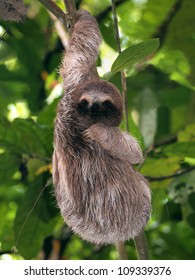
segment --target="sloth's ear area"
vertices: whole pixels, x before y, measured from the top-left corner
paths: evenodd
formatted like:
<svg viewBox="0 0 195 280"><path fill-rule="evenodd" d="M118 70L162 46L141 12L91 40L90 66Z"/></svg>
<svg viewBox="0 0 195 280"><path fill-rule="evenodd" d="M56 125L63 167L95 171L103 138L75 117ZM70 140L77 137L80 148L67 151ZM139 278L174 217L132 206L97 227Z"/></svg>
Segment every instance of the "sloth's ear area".
<svg viewBox="0 0 195 280"><path fill-rule="evenodd" d="M126 132L122 132L119 128L115 127L110 127L103 124L97 123L85 130L83 135L85 140L86 141L91 142L89 141L94 141L98 144L113 157L118 158L122 160L128 161L131 164L143 163L143 155L140 147L138 143L134 137L128 133Z"/></svg>

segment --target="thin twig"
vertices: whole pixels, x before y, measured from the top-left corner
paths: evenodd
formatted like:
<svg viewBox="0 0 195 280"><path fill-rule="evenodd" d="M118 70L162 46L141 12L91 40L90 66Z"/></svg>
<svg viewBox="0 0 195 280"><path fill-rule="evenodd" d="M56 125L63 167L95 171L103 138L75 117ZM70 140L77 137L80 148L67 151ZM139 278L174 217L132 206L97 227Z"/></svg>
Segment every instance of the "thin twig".
<svg viewBox="0 0 195 280"><path fill-rule="evenodd" d="M51 159L43 156L41 156L37 154L30 153L29 156L29 158L38 159L47 163L50 163L51 161Z"/></svg>
<svg viewBox="0 0 195 280"><path fill-rule="evenodd" d="M122 70L121 72L122 91L123 99L123 103L125 114L125 118L126 128L127 132L129 130L128 117L127 102L126 97L127 93L126 80L125 74ZM112 1L112 8L114 21L115 33L116 41L119 54L120 52L121 54L120 36L119 37L118 21L116 11L115 1L113 0ZM116 248L118 252L120 260L121 259L128 259L128 257L125 246L124 242L120 242L116 243Z"/></svg>
<svg viewBox="0 0 195 280"><path fill-rule="evenodd" d="M108 14L111 10L112 12L112 5L107 7L97 15L96 16L96 20L99 22L105 18ZM115 7L117 7L126 2L130 0L116 0L115 3Z"/></svg>
<svg viewBox="0 0 195 280"><path fill-rule="evenodd" d="M44 187L42 189L35 201L31 209L26 217L26 218L23 223L20 229L15 242L15 247L17 248L18 243L20 239L22 232L31 215L39 200L43 193L50 183L50 180L48 180Z"/></svg>
<svg viewBox="0 0 195 280"><path fill-rule="evenodd" d="M121 79L122 87L123 103L125 115L125 120L126 130L129 131L128 111L127 93L126 76L124 71L121 71ZM116 11L115 0L112 0L112 8L114 21L115 33L117 46L119 54L121 53L120 36L119 37L118 20Z"/></svg>
<svg viewBox="0 0 195 280"><path fill-rule="evenodd" d="M129 126L128 111L128 102L127 91L127 87L126 78L125 71L121 71L121 77L122 89L123 99L123 103L125 115L125 123L126 131L129 131L130 127Z"/></svg>

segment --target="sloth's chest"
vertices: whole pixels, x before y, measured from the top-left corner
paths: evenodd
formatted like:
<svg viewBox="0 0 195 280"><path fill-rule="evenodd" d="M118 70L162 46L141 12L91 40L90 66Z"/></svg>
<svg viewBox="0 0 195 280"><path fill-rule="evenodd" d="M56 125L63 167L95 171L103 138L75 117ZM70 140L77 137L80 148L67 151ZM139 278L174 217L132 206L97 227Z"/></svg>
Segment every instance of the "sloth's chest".
<svg viewBox="0 0 195 280"><path fill-rule="evenodd" d="M68 177L73 179L78 180L77 177L84 182L92 185L94 184L106 182L111 180L116 181L118 177L125 175L124 172L127 171L128 167L125 163L118 159L112 157L103 151L96 150L90 150L82 154L78 157L71 160L67 162L70 168L66 171L68 172Z"/></svg>

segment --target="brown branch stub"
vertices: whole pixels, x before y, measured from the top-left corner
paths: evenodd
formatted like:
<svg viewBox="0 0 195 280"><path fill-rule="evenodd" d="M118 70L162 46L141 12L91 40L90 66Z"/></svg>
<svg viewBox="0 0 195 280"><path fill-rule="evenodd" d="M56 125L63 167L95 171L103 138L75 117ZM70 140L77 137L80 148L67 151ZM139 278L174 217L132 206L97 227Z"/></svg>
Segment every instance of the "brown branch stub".
<svg viewBox="0 0 195 280"><path fill-rule="evenodd" d="M138 254L140 260L149 260L149 256L147 242L144 232L143 230L139 235L134 238L135 245L137 250Z"/></svg>
<svg viewBox="0 0 195 280"><path fill-rule="evenodd" d="M55 2L51 0L37 0L40 2L47 8L49 12L55 16L63 25L68 33L70 33L75 23L75 17L76 9L75 5L74 0L64 0L65 6L66 4L66 9L67 13L63 13L65 12L58 6L57 6Z"/></svg>
<svg viewBox="0 0 195 280"><path fill-rule="evenodd" d="M122 260L128 260L128 255L125 247L125 243L123 242L117 242L115 245L117 250L119 259Z"/></svg>
<svg viewBox="0 0 195 280"><path fill-rule="evenodd" d="M68 33L71 33L72 30L76 20L75 14L76 16L76 8L74 0L64 0L64 3L66 7L67 17L67 21L66 26Z"/></svg>

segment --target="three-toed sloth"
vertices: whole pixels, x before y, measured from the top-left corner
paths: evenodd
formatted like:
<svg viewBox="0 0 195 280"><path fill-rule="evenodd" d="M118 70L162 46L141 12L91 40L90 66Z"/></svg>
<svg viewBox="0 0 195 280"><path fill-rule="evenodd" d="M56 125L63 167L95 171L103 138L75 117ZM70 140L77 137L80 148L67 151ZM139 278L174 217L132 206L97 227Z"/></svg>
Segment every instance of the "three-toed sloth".
<svg viewBox="0 0 195 280"><path fill-rule="evenodd" d="M57 202L65 221L72 230L84 239L97 244L110 243L127 240L139 234L149 219L151 208L151 201L150 190L144 177L135 170L131 165L142 162L143 158L141 150L135 138L129 134L121 131L118 127L122 119L123 111L121 94L113 84L99 78L95 65L101 40L100 32L96 20L87 11L81 10L76 14L76 20L60 70L63 81L64 94L58 106L57 115L55 123L53 163L53 178Z"/></svg>

